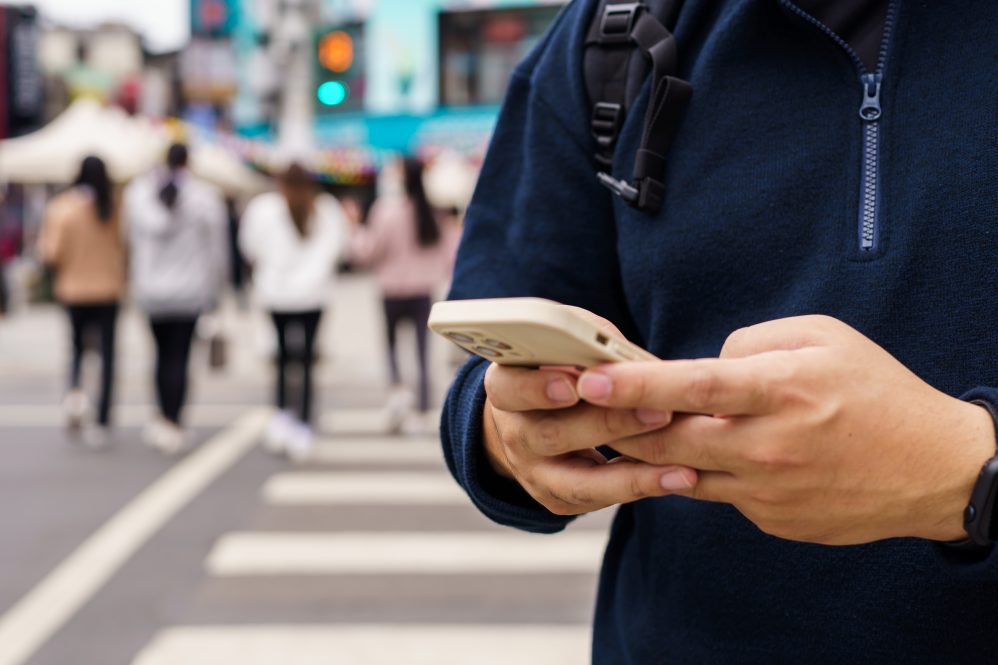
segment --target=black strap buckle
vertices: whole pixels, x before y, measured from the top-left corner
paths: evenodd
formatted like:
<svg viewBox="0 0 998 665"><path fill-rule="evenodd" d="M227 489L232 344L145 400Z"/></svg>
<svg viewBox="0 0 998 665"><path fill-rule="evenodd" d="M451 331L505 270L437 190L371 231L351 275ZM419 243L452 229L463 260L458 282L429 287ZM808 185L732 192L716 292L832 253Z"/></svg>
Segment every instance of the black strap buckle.
<svg viewBox="0 0 998 665"><path fill-rule="evenodd" d="M623 108L620 104L604 102L599 102L594 105L591 117L591 132L601 150L611 149L615 143L623 122Z"/></svg>
<svg viewBox="0 0 998 665"><path fill-rule="evenodd" d="M631 3L609 4L605 6L600 26L600 43L625 43L631 41L631 33L641 10L646 6L642 2Z"/></svg>

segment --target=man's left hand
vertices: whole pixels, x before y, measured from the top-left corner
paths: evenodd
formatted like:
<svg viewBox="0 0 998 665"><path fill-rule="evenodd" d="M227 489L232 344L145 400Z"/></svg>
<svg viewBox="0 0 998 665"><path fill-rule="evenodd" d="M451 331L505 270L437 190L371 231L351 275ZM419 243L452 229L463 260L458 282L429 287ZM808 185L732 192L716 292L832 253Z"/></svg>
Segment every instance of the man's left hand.
<svg viewBox="0 0 998 665"><path fill-rule="evenodd" d="M773 321L733 332L717 359L605 365L586 372L578 381L579 395L588 402L607 407L681 413L668 428L609 443L622 454L656 465L684 465L700 470L698 484L685 494L697 499L730 503L766 533L787 539L828 544L855 544L893 537L918 537L947 542L964 538L962 514L982 464L995 454L994 426L987 410L933 389L872 341L839 320L821 316L806 316Z"/></svg>

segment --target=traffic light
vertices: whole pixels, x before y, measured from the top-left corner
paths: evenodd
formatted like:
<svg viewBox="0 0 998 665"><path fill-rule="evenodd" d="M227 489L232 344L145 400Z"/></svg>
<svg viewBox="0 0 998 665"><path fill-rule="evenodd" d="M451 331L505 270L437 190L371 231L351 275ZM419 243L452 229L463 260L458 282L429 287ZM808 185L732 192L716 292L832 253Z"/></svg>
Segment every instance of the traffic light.
<svg viewBox="0 0 998 665"><path fill-rule="evenodd" d="M316 75L315 96L317 113L322 114L334 113L340 110L358 110L362 108L365 79L362 63L362 24L323 29L316 33L315 43Z"/></svg>

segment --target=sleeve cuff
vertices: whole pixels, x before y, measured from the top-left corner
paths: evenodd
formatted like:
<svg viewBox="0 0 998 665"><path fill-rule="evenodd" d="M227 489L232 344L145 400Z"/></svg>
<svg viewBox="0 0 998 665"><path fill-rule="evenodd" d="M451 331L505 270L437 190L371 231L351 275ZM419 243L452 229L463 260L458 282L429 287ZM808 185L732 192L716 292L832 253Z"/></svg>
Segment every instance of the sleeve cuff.
<svg viewBox="0 0 998 665"><path fill-rule="evenodd" d="M489 362L479 358L471 358L460 370L449 392L441 418L441 436L448 468L479 510L490 519L500 524L538 533L553 533L563 530L573 517L555 515L539 504L516 482L502 477L493 470L484 451L482 436L483 414L486 398L484 387L484 377Z"/></svg>

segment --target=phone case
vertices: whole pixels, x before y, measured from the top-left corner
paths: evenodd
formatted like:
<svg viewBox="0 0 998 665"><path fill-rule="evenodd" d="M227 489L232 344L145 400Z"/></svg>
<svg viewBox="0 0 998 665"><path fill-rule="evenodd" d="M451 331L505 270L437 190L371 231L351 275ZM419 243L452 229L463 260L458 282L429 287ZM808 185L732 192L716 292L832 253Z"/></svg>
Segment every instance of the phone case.
<svg viewBox="0 0 998 665"><path fill-rule="evenodd" d="M658 360L652 354L629 342L606 333L571 309L554 301L537 298L505 298L440 302L433 306L429 322L430 329L466 350L498 364L535 367L552 365L585 368L608 362Z"/></svg>

